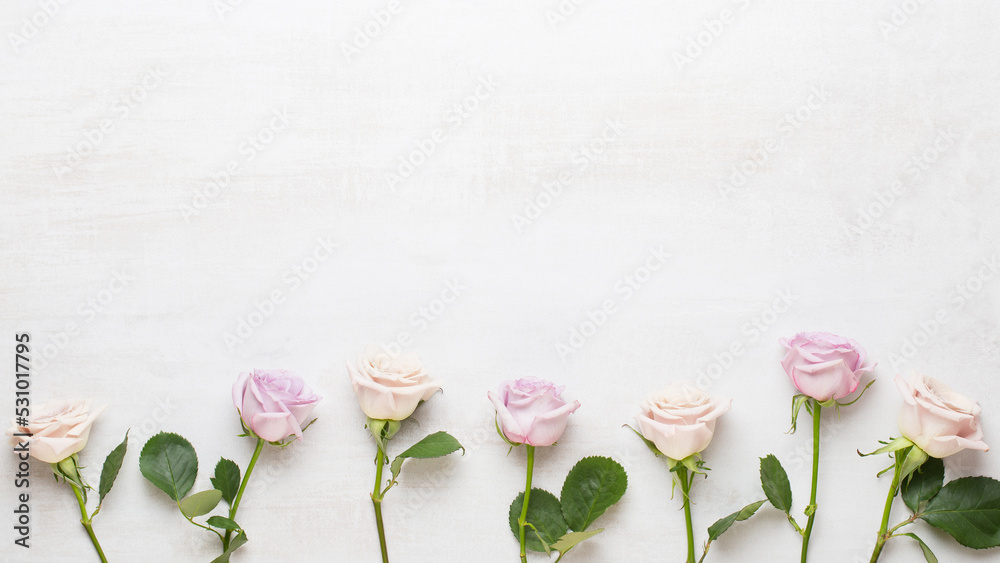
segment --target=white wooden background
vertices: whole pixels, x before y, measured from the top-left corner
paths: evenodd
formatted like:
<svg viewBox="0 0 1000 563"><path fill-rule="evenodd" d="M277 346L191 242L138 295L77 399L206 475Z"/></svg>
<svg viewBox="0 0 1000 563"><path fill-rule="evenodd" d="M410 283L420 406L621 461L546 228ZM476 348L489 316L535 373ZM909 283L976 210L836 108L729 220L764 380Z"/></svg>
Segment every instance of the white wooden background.
<svg viewBox="0 0 1000 563"><path fill-rule="evenodd" d="M923 370L981 401L987 442L1000 447L998 225L1000 8L990 2L607 1L555 0L347 2L6 0L0 7L0 330L12 356L14 332L29 331L35 344L33 399L89 397L109 406L82 457L94 481L104 456L132 427L132 445L120 478L94 525L113 561L209 561L218 547L208 534L194 528L138 473L138 449L156 430L176 431L190 438L201 454L200 488L220 454L246 465L254 444L240 437L229 387L240 371L262 366L296 369L325 397L304 443L264 454L239 517L252 539L236 561L377 561L377 544L370 502L373 450L343 365L369 342L407 344L445 384L393 444L398 450L426 432L448 429L467 446L467 455L411 464L384 504L394 561L516 561L516 544L506 527L507 506L523 484L524 450L511 454L495 434L486 391L505 379L534 374L567 384L566 396L583 402L560 445L538 454L536 484L557 492L571 464L588 454L613 455L629 470L629 494L597 523L608 531L567 558L568 562L681 561L684 521L666 469L625 428L643 395L676 378L705 379L711 392L736 398L705 458L713 471L693 492L699 541L713 520L758 497L757 458L773 451L789 469L799 513L808 497L808 434L786 435L792 388L780 368L778 338L802 330L827 330L857 339L877 362L877 383L858 405L826 418L814 561L867 562L889 481L874 476L889 460L857 457L897 431L894 374ZM0 525L5 562L92 561L71 493L34 464L32 549L12 547L13 458L3 457ZM797 537L775 510L764 511L717 542L709 561L797 561ZM993 561L998 552L971 552L923 524L914 527L944 561ZM997 452L961 453L947 461L949 475L1000 474ZM888 563L920 560L913 541L893 540L882 558ZM13 373L7 369L1 405L13 407ZM729 362L724 353L736 344L746 351Z"/></svg>

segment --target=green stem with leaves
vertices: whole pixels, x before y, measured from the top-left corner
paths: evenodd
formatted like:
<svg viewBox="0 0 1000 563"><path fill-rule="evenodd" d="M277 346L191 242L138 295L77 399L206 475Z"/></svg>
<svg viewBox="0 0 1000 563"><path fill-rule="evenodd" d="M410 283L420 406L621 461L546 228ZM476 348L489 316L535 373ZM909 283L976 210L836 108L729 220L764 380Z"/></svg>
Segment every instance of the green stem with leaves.
<svg viewBox="0 0 1000 563"><path fill-rule="evenodd" d="M258 438L256 446L253 454L235 498L231 506L229 514L229 519L235 521L236 516L241 500L250 478L252 472L266 442L262 438ZM227 530L223 539L223 552L229 549L231 539L232 530Z"/></svg>
<svg viewBox="0 0 1000 563"><path fill-rule="evenodd" d="M388 563L388 557L384 526L381 509L381 502L383 498L384 492L381 487L383 469L386 459L385 453L381 447L377 445L376 466L376 474L374 486L371 496L373 504L380 544L380 547L383 563Z"/></svg>
<svg viewBox="0 0 1000 563"><path fill-rule="evenodd" d="M892 534L888 530L888 524L893 501L896 495L899 484L901 479L902 465L908 450L901 450L894 453L895 463L893 478L883 511L883 515L876 545L871 556L870 563L875 563L879 558L886 542ZM909 522L905 522L892 530L894 531Z"/></svg>
<svg viewBox="0 0 1000 563"><path fill-rule="evenodd" d="M81 512L81 523L86 530L99 556L102 563L107 563L107 559L99 542L94 532L92 525L92 516L88 515L86 507L86 503L81 490L75 484L70 483L79 504Z"/></svg>
<svg viewBox="0 0 1000 563"><path fill-rule="evenodd" d="M810 538L814 523L817 507L816 503L817 499L818 474L820 453L820 429L822 408L818 401L811 399L812 405L813 429L813 450L811 491L808 512L808 519L806 527L803 532L803 536L801 552L801 563L806 563Z"/></svg>
<svg viewBox="0 0 1000 563"><path fill-rule="evenodd" d="M529 502L532 485L532 480L534 460L535 446L530 445L526 445L527 459L526 484L521 513L518 522L520 550L520 558L523 563L527 562L525 542L525 532Z"/></svg>
<svg viewBox="0 0 1000 563"><path fill-rule="evenodd" d="M689 475L688 469L682 465L676 472L679 479L683 497L683 507L685 515L686 530L687 536L687 556L686 563L695 563L695 550L691 510L690 492L693 481L693 475Z"/></svg>

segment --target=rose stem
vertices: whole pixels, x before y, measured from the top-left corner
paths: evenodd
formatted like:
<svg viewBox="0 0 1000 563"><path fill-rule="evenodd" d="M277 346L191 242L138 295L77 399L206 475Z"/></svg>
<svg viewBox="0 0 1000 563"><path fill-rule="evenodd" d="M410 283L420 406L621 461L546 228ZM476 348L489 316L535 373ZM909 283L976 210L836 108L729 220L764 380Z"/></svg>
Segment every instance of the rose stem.
<svg viewBox="0 0 1000 563"><path fill-rule="evenodd" d="M812 478L810 500L809 506L810 510L808 517L807 525L803 533L801 556L801 563L805 563L807 559L808 548L810 536L812 531L817 508L816 504L820 448L820 429L822 406L814 399L810 399L812 403L813 429L813 445Z"/></svg>
<svg viewBox="0 0 1000 563"><path fill-rule="evenodd" d="M374 508L382 558L383 563L388 563L388 555L381 509L382 493L380 488L382 477L383 467L385 463L385 454L381 445L377 445L376 467L377 465L374 488L371 496Z"/></svg>
<svg viewBox="0 0 1000 563"><path fill-rule="evenodd" d="M693 530L691 513L690 492L693 481L693 475L689 478L689 474L687 468L682 466L678 469L677 473L680 483L683 496L683 505L685 516L688 552L687 555L687 563L695 563L695 552Z"/></svg>
<svg viewBox="0 0 1000 563"><path fill-rule="evenodd" d="M526 445L527 461L526 484L521 513L518 522L520 550L520 558L523 563L527 563L525 544L525 529L527 521L527 516L531 490L534 459L535 446L530 445Z"/></svg>
<svg viewBox="0 0 1000 563"><path fill-rule="evenodd" d="M82 518L81 523L86 530L99 556L102 563L107 563L107 559L99 542L92 528L92 521L86 510L86 505L81 490L75 484L70 483L76 497L80 506Z"/></svg>
<svg viewBox="0 0 1000 563"><path fill-rule="evenodd" d="M258 438L255 450L246 471L237 494L231 506L229 514L229 519L235 521L236 516L240 502L249 480L251 474L266 442L262 438ZM223 540L223 551L225 552L229 548L232 530L227 530Z"/></svg>
<svg viewBox="0 0 1000 563"><path fill-rule="evenodd" d="M871 563L876 562L879 558L885 543L888 539L889 534L887 533L888 525L892 504L901 478L902 460L906 458L907 449L895 452L895 465L893 478L885 505L877 542L870 560Z"/></svg>

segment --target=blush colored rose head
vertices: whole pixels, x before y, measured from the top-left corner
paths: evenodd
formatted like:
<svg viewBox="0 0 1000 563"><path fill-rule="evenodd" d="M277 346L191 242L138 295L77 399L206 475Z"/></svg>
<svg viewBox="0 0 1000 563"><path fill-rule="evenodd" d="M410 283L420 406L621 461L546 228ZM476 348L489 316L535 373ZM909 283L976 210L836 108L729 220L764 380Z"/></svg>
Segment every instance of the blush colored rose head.
<svg viewBox="0 0 1000 563"><path fill-rule="evenodd" d="M916 374L908 381L897 374L895 381L904 401L898 422L902 435L932 457L943 458L965 449L988 451L988 446L982 441L983 435L979 422L980 408L976 402L952 390L946 385L926 375Z"/></svg>
<svg viewBox="0 0 1000 563"><path fill-rule="evenodd" d="M7 435L12 437L17 442L27 442L29 455L46 463L57 463L79 452L86 446L93 423L106 407L91 410L91 400L81 401L52 401L34 405L27 426L19 426L12 420L12 428L7 431ZM31 433L31 437L13 435L17 433Z"/></svg>
<svg viewBox="0 0 1000 563"><path fill-rule="evenodd" d="M497 393L488 392L488 397L496 409L503 434L511 443L535 446L549 446L556 442L565 430L569 415L577 410L581 405L577 399L569 403L560 398L565 386L557 386L550 382L532 377L527 377L512 381L507 381L501 384Z"/></svg>
<svg viewBox="0 0 1000 563"><path fill-rule="evenodd" d="M379 420L403 420L409 417L421 402L428 399L442 388L424 369L418 357L412 354L402 354L394 358L377 346L369 346L364 353L360 355L354 363L348 362L347 367L352 386L362 410L369 418Z"/></svg>
<svg viewBox="0 0 1000 563"><path fill-rule="evenodd" d="M302 431L317 403L321 400L301 378L294 374L285 370L255 370L241 373L233 386L233 400L245 425L259 437L269 442L280 441L292 435L302 439Z"/></svg>
<svg viewBox="0 0 1000 563"><path fill-rule="evenodd" d="M731 408L732 399L711 397L699 389L685 382L674 382L650 397L642 405L642 411L635 419L641 433L645 439L651 441L661 453L674 460L682 460L705 449L710 443L713 437L717 419Z"/></svg>
<svg viewBox="0 0 1000 563"><path fill-rule="evenodd" d="M778 340L789 350L780 363L794 385L800 392L821 402L844 397L855 391L864 373L872 371L874 364L865 365L865 351L855 341L825 332L805 332L797 334L792 338Z"/></svg>

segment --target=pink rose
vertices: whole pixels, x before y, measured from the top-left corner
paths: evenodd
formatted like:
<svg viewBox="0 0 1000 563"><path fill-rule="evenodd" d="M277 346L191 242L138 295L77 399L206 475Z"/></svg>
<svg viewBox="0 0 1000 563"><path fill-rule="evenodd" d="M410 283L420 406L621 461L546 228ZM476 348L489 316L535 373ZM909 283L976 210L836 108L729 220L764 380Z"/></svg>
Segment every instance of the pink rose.
<svg viewBox="0 0 1000 563"><path fill-rule="evenodd" d="M904 399L904 405L899 416L898 423L903 436L908 439L932 457L943 458L965 449L988 451L988 447L982 440L983 434L979 424L980 407L976 402L951 390L948 386L926 375L915 374L909 382L897 374L895 381Z"/></svg>
<svg viewBox="0 0 1000 563"><path fill-rule="evenodd" d="M440 384L432 380L430 375L424 370L418 357L412 354L403 354L396 357L391 356L377 346L369 346L364 353L358 357L355 364L348 362L347 367L352 386L363 412L371 419L380 420L403 420L409 417L421 402L428 399L441 388Z"/></svg>
<svg viewBox="0 0 1000 563"><path fill-rule="evenodd" d="M533 377L527 377L513 381L506 381L499 386L499 395L488 391L488 397L495 407L500 420L500 425L504 435L510 442L535 446L549 446L556 442L564 432L568 421L568 416L582 406L578 400L568 403L561 399L564 387Z"/></svg>
<svg viewBox="0 0 1000 563"><path fill-rule="evenodd" d="M855 341L824 332L807 332L797 334L791 339L779 339L780 343L789 349L781 364L794 385L800 392L821 402L845 397L855 391L863 374L872 371L874 364L865 366L865 351Z"/></svg>
<svg viewBox="0 0 1000 563"><path fill-rule="evenodd" d="M12 420L12 428L5 432L17 442L27 442L29 454L39 460L48 463L57 463L79 452L86 446L93 423L106 407L91 410L91 400L81 401L54 401L37 404L33 407L27 426L19 426ZM14 436L15 433L32 434L32 436Z"/></svg>
<svg viewBox="0 0 1000 563"><path fill-rule="evenodd" d="M302 438L302 428L306 425L313 410L322 397L314 394L301 378L285 370L255 370L241 373L233 386L233 401L240 414L243 421L257 436L269 442L280 441L291 435Z"/></svg>
<svg viewBox="0 0 1000 563"><path fill-rule="evenodd" d="M648 398L642 405L642 411L635 419L644 438L652 442L661 453L674 460L682 460L705 449L712 440L717 419L731 408L731 398L714 398L685 382L675 382Z"/></svg>

